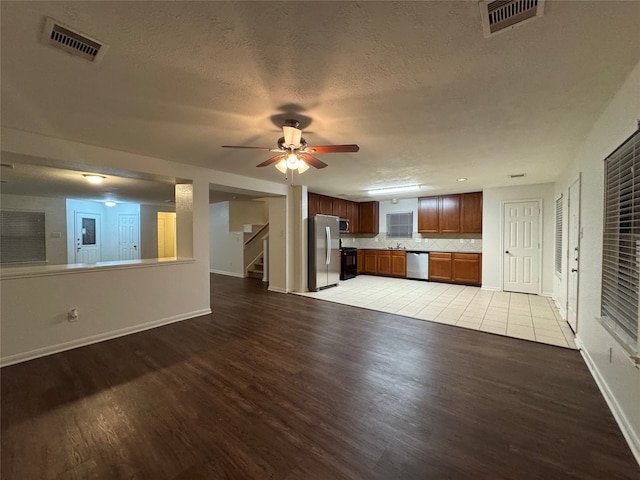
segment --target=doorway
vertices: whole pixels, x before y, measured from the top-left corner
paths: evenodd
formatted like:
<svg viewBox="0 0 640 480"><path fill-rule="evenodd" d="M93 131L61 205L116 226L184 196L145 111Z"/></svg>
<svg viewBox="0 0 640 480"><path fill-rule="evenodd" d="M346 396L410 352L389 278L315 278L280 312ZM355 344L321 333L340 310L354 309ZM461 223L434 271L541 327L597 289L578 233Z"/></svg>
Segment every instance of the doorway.
<svg viewBox="0 0 640 480"><path fill-rule="evenodd" d="M176 213L172 212L157 212L158 238L158 258L176 257Z"/></svg>
<svg viewBox="0 0 640 480"><path fill-rule="evenodd" d="M503 203L503 245L504 249L503 262L503 291L533 294L540 294L540 263L541 241L540 234L541 200L509 202Z"/></svg>
<svg viewBox="0 0 640 480"><path fill-rule="evenodd" d="M579 272L580 234L580 204L581 176L579 176L569 188L568 203L568 221L567 268L567 321L574 332L577 332L578 296Z"/></svg>
<svg viewBox="0 0 640 480"><path fill-rule="evenodd" d="M118 248L119 256L119 260L136 260L140 258L139 239L139 215L135 214L120 214L118 218L119 234L119 243Z"/></svg>
<svg viewBox="0 0 640 480"><path fill-rule="evenodd" d="M93 214L76 212L75 225L75 244L76 249L75 256L75 263L95 263L101 261L101 216L98 214Z"/></svg>

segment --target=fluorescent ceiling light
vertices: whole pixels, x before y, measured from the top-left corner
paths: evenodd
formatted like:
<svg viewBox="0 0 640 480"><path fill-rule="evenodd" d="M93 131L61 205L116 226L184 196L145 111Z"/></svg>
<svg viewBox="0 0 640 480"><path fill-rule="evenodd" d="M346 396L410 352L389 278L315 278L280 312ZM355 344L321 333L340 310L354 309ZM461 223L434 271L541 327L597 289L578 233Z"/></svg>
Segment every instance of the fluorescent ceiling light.
<svg viewBox="0 0 640 480"><path fill-rule="evenodd" d="M108 207L112 207L116 206L116 202L112 201L108 201L104 202L104 205Z"/></svg>
<svg viewBox="0 0 640 480"><path fill-rule="evenodd" d="M388 194L405 192L414 191L420 190L420 185L406 185L408 186L389 187L387 188L373 189L366 191L370 195L383 195Z"/></svg>
<svg viewBox="0 0 640 480"><path fill-rule="evenodd" d="M88 182L92 184L99 184L103 182L105 178L105 177L98 175L84 174L86 175L83 175Z"/></svg>

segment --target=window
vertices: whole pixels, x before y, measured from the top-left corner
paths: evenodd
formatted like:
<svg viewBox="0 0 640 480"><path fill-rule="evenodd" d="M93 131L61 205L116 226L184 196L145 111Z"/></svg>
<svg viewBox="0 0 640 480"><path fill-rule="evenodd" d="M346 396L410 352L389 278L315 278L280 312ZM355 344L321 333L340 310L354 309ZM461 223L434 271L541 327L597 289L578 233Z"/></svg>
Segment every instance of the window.
<svg viewBox="0 0 640 480"><path fill-rule="evenodd" d="M413 231L413 212L408 212L406 213L391 213L387 214L387 238L411 238Z"/></svg>
<svg viewBox="0 0 640 480"><path fill-rule="evenodd" d="M0 263L5 264L35 262L46 262L45 231L45 213L37 212L2 210L0 214Z"/></svg>
<svg viewBox="0 0 640 480"><path fill-rule="evenodd" d="M638 345L639 287L640 251L640 130L605 159L605 176L602 277L601 310L603 324L628 350L637 355Z"/></svg>
<svg viewBox="0 0 640 480"><path fill-rule="evenodd" d="M563 224L562 226L563 218L563 208L562 195L556 200L556 219L555 242L555 270L557 274L562 274L562 238L563 230L562 232Z"/></svg>

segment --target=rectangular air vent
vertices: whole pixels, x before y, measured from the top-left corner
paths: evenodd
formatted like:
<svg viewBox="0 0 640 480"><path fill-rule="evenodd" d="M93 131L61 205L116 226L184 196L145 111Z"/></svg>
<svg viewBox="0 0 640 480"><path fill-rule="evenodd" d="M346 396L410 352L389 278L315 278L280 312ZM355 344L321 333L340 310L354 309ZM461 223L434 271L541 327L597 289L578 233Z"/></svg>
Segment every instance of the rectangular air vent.
<svg viewBox="0 0 640 480"><path fill-rule="evenodd" d="M45 16L45 23L41 39L42 43L52 46L74 56L77 56L94 63L98 63L102 58L108 49L108 45L101 42L67 26L62 24L51 18Z"/></svg>
<svg viewBox="0 0 640 480"><path fill-rule="evenodd" d="M487 37L518 25L537 17L542 16L543 13L545 0L498 0L490 1L482 0L480 4L484 36Z"/></svg>

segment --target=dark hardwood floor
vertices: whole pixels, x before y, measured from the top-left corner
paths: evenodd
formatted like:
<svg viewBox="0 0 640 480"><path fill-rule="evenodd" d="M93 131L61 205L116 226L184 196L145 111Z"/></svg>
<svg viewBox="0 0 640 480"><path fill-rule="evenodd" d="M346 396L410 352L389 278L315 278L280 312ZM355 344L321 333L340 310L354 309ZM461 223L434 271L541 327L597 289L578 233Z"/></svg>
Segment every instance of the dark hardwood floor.
<svg viewBox="0 0 640 480"><path fill-rule="evenodd" d="M296 296L267 292L261 281L212 275L210 288L213 314L4 368L1 372L1 476L2 480L101 479L199 480L204 479L548 479L639 479L640 470L578 352L566 349Z"/></svg>

